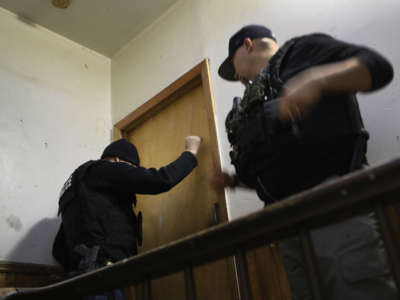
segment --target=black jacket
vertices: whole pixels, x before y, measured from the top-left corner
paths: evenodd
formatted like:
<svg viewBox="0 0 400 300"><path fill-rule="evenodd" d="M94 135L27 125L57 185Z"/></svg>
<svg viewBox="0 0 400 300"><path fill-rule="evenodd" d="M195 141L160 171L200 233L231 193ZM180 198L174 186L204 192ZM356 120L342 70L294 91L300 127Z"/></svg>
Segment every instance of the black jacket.
<svg viewBox="0 0 400 300"><path fill-rule="evenodd" d="M88 247L100 246L99 259L116 261L137 254L137 221L131 205L136 203L136 193L143 194L156 194L168 191L188 175L197 164L196 158L189 152L184 152L179 158L170 164L157 170L153 168L134 167L124 162L112 163L105 160L90 161L85 163L75 170L62 192L59 203L63 221L61 229L57 240L65 243L64 247L54 244L53 249L53 254L69 270L75 270L78 263L72 254L75 247L80 244L84 244ZM67 252L61 253L63 247Z"/></svg>

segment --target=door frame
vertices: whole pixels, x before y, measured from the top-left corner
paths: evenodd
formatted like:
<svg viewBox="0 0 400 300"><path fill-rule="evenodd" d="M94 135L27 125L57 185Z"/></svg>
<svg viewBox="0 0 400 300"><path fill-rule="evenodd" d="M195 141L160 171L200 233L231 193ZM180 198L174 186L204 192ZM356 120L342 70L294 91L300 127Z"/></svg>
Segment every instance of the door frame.
<svg viewBox="0 0 400 300"><path fill-rule="evenodd" d="M221 171L221 162L216 129L214 99L211 86L209 63L209 59L207 58L201 62L180 77L153 97L137 108L113 126L113 140L127 137L127 132L133 129L185 94L201 85L203 88L204 99L208 117L208 124L210 131L210 151L212 151L212 161L216 169ZM223 206L218 208L219 212L218 217L221 222L227 222L228 218L225 194L223 190L218 192L219 203Z"/></svg>

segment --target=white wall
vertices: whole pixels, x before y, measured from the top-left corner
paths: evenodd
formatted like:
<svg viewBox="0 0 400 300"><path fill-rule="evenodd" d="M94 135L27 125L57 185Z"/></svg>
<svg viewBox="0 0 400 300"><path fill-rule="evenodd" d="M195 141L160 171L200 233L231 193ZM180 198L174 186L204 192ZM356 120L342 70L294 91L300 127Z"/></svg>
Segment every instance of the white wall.
<svg viewBox="0 0 400 300"><path fill-rule="evenodd" d="M313 0L296 1L234 0L229 1L213 0L202 1L181 0L114 57L111 68L109 59L34 24L25 23L9 12L0 9L0 254L0 260L43 263L52 263L50 248L59 221L55 218L59 189L68 175L83 161L98 157L110 138L111 124L116 122L157 93L205 58L210 58L211 76L215 99L217 129L223 168L232 172L228 156L229 148L224 129L224 120L233 96L242 94L242 86L221 80L217 74L218 67L227 54L227 41L231 34L242 26L251 23L262 23L272 28L281 43L292 36L318 31L323 31L342 39L371 46L389 58L397 74L400 64L398 22L399 0L352 0L321 1ZM398 155L400 144L400 121L396 116L400 110L398 99L400 94L399 79L397 75L391 85L382 91L359 97L366 125L371 134L369 158L372 163ZM262 204L253 193L227 192L229 215L231 219L260 208ZM112 109L109 101L112 89Z"/></svg>
<svg viewBox="0 0 400 300"><path fill-rule="evenodd" d="M223 168L232 171L228 154L229 149L224 127L225 116L230 108L232 96L242 95L242 87L238 84L229 83L218 77L217 70L219 65L227 55L227 46L229 37L242 26L252 23L260 23L270 27L275 33L280 43L294 36L319 31L328 33L338 38L355 43L365 44L376 49L392 61L396 74L400 68L399 35L400 22L398 16L400 5L398 0L329 0L324 1L316 0L295 1L291 0L232 0L228 1L214 0L201 1L191 0L181 0L147 29L112 58L112 117L114 124L205 58L210 58L212 85L214 91L217 125ZM369 145L369 158L372 163L397 156L400 148L400 119L396 117L400 110L400 103L398 99L400 95L399 80L397 76L387 89L365 96L360 96L361 107L366 125L372 136ZM231 219L259 208L263 205L253 193L228 192L228 210Z"/></svg>
<svg viewBox="0 0 400 300"><path fill-rule="evenodd" d="M111 118L110 83L110 59L72 42L37 25L23 22L14 15L0 8L0 203L0 260L40 263L53 263L50 252L53 238L59 222L55 217L57 211L59 190L68 176L80 163L99 156L104 147L110 140Z"/></svg>

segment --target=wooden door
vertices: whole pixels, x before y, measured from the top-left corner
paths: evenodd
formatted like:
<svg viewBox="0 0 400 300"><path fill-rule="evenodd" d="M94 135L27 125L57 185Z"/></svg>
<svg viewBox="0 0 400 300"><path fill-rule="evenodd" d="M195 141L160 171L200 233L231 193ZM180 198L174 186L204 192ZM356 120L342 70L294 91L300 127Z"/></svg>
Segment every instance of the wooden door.
<svg viewBox="0 0 400 300"><path fill-rule="evenodd" d="M173 95L173 99L169 96L163 101L157 99L157 105L151 105L152 109L142 108L147 113L138 113L133 126L126 124L129 129L123 132L125 137L137 146L142 166L159 168L168 164L177 158L184 150L184 137L188 135L198 135L202 137L202 146L198 156L198 165L193 172L180 183L169 191L158 195L137 195L138 204L135 210L143 212L143 246L139 248L139 253L158 247L215 225L219 221L227 221L226 207L224 194L215 192L209 185L207 179L214 165L219 162L213 113L210 95L206 94L209 87L204 85L204 68L208 66L203 63L200 67L203 73L203 78L196 76L174 92L167 91L169 95ZM232 259L225 259L212 264L194 268L194 276L198 299L236 299L236 282ZM183 271L160 279L152 280L152 299L186 299L184 278ZM136 292L136 298L141 298ZM216 206L220 209L215 211Z"/></svg>
<svg viewBox="0 0 400 300"><path fill-rule="evenodd" d="M157 195L137 195L138 204L136 209L142 211L144 216L143 230L144 234L143 245L140 250L145 251L178 239L190 234L214 225L213 214L213 204L218 202L218 196L215 191L208 186L207 177L212 165L212 159L207 146L210 142L206 110L204 110L202 88L197 87L181 97L139 126L128 132L128 140L134 143L138 148L141 165L148 168L152 167L159 168L166 165L176 159L184 150L184 137L188 135L200 135L203 140L202 148L198 156L198 165L190 175L168 192Z"/></svg>

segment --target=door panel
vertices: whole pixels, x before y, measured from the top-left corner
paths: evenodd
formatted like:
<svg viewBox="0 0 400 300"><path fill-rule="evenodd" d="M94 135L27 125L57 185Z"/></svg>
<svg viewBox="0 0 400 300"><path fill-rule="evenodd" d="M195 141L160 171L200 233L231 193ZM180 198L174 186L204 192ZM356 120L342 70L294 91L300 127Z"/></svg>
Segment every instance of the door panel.
<svg viewBox="0 0 400 300"><path fill-rule="evenodd" d="M209 187L207 180L213 166L209 123L202 85L194 88L128 132L126 137L137 146L142 166L159 168L166 165L176 159L184 149L184 137L188 135L198 135L202 137L202 145L198 158L198 165L193 172L180 183L169 191L158 195L137 195L138 203L135 210L143 212L143 245L138 252L143 252L179 239L188 235L213 226L215 221L213 211L215 203L220 203L219 207L225 207L223 194L219 194ZM236 285L232 259L225 259L209 265L195 268L194 274L197 290L202 295L199 299L219 299L234 299ZM152 281L152 293L153 299L185 299L183 272Z"/></svg>
<svg viewBox="0 0 400 300"><path fill-rule="evenodd" d="M137 195L138 202L137 209L142 211L144 221L143 225L144 237L141 252L157 247L208 227L212 225L212 204L218 201L216 193L209 187L206 179L211 166L211 154L206 150L209 139L207 116L202 104L202 88L198 87L185 95L128 133L128 139L137 146L142 166L159 168L166 165L176 159L184 151L184 136L192 134L199 135L203 139L201 152L198 157L199 164L189 176L168 192L157 195Z"/></svg>

